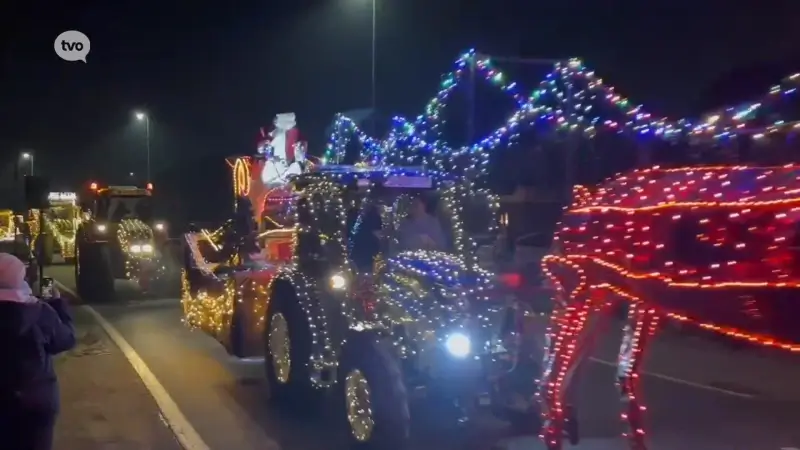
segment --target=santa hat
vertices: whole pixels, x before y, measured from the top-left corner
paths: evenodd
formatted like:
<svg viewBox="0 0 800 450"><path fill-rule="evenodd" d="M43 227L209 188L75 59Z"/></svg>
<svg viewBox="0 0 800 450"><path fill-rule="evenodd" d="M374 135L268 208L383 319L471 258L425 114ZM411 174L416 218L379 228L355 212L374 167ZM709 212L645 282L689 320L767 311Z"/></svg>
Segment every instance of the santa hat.
<svg viewBox="0 0 800 450"><path fill-rule="evenodd" d="M38 300L32 295L32 291L25 279L26 273L26 266L20 259L13 255L8 253L0 253L0 301L6 301L24 303L34 302Z"/></svg>

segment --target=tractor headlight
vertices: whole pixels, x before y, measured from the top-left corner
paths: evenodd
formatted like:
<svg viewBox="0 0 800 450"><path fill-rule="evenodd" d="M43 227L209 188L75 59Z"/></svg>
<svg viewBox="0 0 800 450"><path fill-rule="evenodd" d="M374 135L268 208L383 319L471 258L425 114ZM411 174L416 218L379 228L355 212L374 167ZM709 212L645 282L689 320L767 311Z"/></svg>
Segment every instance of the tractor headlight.
<svg viewBox="0 0 800 450"><path fill-rule="evenodd" d="M339 274L335 274L330 277L330 287L335 290L344 290L347 285L347 280L343 275Z"/></svg>
<svg viewBox="0 0 800 450"><path fill-rule="evenodd" d="M445 345L446 350L453 356L459 358L463 358L467 356L471 353L471 341L469 337L462 333L453 333L446 338Z"/></svg>
<svg viewBox="0 0 800 450"><path fill-rule="evenodd" d="M152 253L153 251L153 246L150 244L134 244L129 247L129 251L134 254L145 254Z"/></svg>

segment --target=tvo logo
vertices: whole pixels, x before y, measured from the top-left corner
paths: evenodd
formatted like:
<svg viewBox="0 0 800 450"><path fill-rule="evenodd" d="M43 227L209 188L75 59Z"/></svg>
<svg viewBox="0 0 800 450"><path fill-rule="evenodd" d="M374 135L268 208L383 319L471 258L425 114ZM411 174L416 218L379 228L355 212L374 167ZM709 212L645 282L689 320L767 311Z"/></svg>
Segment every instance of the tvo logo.
<svg viewBox="0 0 800 450"><path fill-rule="evenodd" d="M86 63L86 57L90 50L90 40L84 33L74 30L70 30L62 33L57 37L54 43L54 49L56 54L63 60L72 62L79 61Z"/></svg>

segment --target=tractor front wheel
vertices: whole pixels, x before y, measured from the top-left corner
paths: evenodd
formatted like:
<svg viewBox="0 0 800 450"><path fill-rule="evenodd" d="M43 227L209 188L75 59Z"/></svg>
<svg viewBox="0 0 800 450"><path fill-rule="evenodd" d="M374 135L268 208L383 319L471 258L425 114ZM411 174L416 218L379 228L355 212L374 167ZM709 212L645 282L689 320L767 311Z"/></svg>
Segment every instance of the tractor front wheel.
<svg viewBox="0 0 800 450"><path fill-rule="evenodd" d="M76 245L75 281L79 296L86 302L93 303L113 302L115 298L114 278L109 247L103 243L84 243Z"/></svg>

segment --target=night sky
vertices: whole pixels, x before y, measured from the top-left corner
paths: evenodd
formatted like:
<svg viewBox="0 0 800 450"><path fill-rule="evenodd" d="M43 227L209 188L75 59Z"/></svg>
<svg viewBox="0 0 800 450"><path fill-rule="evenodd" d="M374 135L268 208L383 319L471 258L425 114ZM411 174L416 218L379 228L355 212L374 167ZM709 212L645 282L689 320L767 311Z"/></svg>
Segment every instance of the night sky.
<svg viewBox="0 0 800 450"><path fill-rule="evenodd" d="M230 1L119 1L7 2L0 7L2 63L0 95L0 140L3 192L9 193L18 152L29 149L35 153L36 171L53 179L54 188L77 191L79 182L94 178L118 184L144 176L145 143L143 126L133 120L133 110L143 107L152 117L153 177L177 219L214 217L225 210L230 193L223 157L253 151L258 127L269 124L277 112L295 111L313 153L322 153L324 130L336 112L370 105L371 0ZM385 114L416 115L436 90L439 78L460 52L473 46L490 55L548 58L580 57L612 86L654 111L674 117L699 114L700 105L721 101L714 83L731 72L761 66L791 70L800 53L800 3L795 1L731 2L694 0L593 2L570 0L549 3L518 0L377 0L378 110ZM80 30L92 39L88 63L62 61L53 52L53 42L62 30ZM779 82L761 71L726 88L733 97L755 88L746 84ZM536 73L501 64L525 86L535 87L540 78ZM478 104L478 120L488 122L499 120L482 114ZM770 86L755 86L756 93Z"/></svg>

